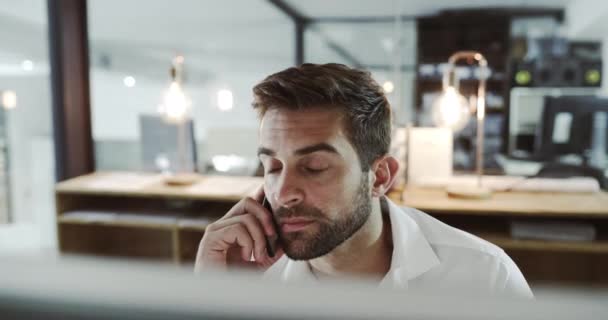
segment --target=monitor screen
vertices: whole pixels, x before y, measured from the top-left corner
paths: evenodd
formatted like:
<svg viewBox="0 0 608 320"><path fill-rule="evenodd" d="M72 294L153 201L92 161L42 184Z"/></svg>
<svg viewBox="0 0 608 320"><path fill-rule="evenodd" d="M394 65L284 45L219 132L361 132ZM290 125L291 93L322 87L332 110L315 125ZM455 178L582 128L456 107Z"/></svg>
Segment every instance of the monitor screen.
<svg viewBox="0 0 608 320"><path fill-rule="evenodd" d="M540 160L553 161L562 156L569 155L578 155L584 158L589 155L594 143L600 142L604 151L608 148L606 144L608 134L606 130L606 123L598 123L598 120L605 122L608 111L608 99L594 96L563 96L559 97L545 97L542 119L538 129L535 151ZM603 138L597 135L598 130Z"/></svg>

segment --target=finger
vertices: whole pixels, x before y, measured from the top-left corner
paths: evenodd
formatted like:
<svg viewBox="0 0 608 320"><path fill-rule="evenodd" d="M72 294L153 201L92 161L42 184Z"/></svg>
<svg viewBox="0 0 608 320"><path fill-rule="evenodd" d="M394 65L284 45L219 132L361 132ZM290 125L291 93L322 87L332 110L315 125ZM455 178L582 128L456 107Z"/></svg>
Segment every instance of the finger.
<svg viewBox="0 0 608 320"><path fill-rule="evenodd" d="M253 240L254 254L256 261L263 261L268 257L266 253L266 237L262 226L260 222L257 217L251 214L247 214L239 216L233 217L220 221L218 221L215 227L217 230L212 232L222 232L222 229L235 224L243 224L246 228L249 234Z"/></svg>
<svg viewBox="0 0 608 320"><path fill-rule="evenodd" d="M244 261L249 261L252 252L254 247L254 242L245 225L237 223L225 227L209 234L208 243L211 250L216 252L220 251L225 254L236 245L242 248L242 256Z"/></svg>
<svg viewBox="0 0 608 320"><path fill-rule="evenodd" d="M259 264L259 269L264 270L268 269L269 268L273 265L284 255L284 251L280 248L276 250L275 257L266 259L264 262Z"/></svg>
<svg viewBox="0 0 608 320"><path fill-rule="evenodd" d="M262 203L263 200L265 196L264 187L263 183L255 192L252 196L253 199L260 203Z"/></svg>
<svg viewBox="0 0 608 320"><path fill-rule="evenodd" d="M262 206L262 204L252 198L245 198L240 201L222 218L219 221L227 219L233 217L250 213L256 216L260 221L263 227L265 235L272 237L277 234L273 218L272 213Z"/></svg>

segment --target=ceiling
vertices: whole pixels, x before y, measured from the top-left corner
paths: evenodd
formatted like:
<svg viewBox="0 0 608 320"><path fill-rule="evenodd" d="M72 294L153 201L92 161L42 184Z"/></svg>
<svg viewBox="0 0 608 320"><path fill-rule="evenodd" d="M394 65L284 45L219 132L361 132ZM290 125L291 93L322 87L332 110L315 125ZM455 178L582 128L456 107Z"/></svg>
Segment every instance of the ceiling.
<svg viewBox="0 0 608 320"><path fill-rule="evenodd" d="M563 7L574 0L426 0L422 1L412 0L333 0L329 1L323 0L308 0L304 1L292 0L284 0L290 5L305 16L313 18L344 17L383 17L392 16L396 13L408 16L422 16L436 13L441 10L450 9L480 8L505 7L543 7L558 8Z"/></svg>
<svg viewBox="0 0 608 320"><path fill-rule="evenodd" d="M141 73L149 76L166 78L166 69L149 67L154 65L167 64L175 53L184 53L191 76L203 82L222 72L243 72L266 73L294 64L294 26L290 18L266 0L151 0L147 1L103 0L88 0L88 15L91 61L94 67ZM305 16L313 18L344 17L389 17L396 14L411 16L428 15L443 9L493 7L563 7L572 2L568 0L435 0L372 0L283 0ZM366 65L386 64L394 60L391 50L400 42L404 52L415 52L415 26L405 23L398 28L391 22L363 25L343 24L317 24L308 38L318 38L315 46L321 46L329 41L346 50L350 55ZM46 0L0 0L0 42L11 44L0 46L0 71L3 64L19 62L23 59L44 60L47 56ZM317 51L306 50L308 55L321 62L336 59L335 51L311 47ZM405 65L415 62L414 54L406 54L402 61Z"/></svg>

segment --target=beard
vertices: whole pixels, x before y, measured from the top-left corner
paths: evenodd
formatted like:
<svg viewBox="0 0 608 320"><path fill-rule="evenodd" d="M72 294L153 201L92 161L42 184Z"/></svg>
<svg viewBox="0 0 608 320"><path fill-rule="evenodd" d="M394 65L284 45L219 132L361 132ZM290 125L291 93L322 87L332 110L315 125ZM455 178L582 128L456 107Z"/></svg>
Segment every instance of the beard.
<svg viewBox="0 0 608 320"><path fill-rule="evenodd" d="M340 245L358 231L367 221L371 213L371 195L369 194L368 175L364 173L358 187L351 206L345 208L338 213L338 218L334 220L330 219L318 208L302 205L287 209L283 207L279 208L275 213L275 221L281 221L281 218L291 218L300 217L310 219L315 222L305 230L287 233L279 232L280 240L286 255L293 260L310 260L327 254Z"/></svg>

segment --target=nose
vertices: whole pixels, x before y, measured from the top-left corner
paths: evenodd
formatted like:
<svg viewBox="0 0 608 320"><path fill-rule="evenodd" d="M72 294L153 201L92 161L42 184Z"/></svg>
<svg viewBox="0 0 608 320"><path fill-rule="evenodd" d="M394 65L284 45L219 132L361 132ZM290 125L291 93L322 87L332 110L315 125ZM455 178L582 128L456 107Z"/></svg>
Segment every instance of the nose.
<svg viewBox="0 0 608 320"><path fill-rule="evenodd" d="M279 206L288 208L295 207L303 201L304 197L304 193L299 184L297 177L289 173L283 172L276 186L274 195L276 203Z"/></svg>

